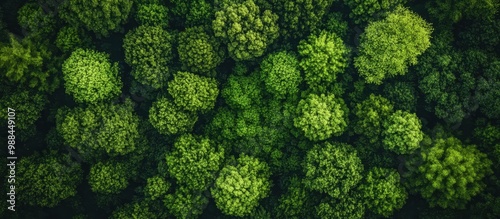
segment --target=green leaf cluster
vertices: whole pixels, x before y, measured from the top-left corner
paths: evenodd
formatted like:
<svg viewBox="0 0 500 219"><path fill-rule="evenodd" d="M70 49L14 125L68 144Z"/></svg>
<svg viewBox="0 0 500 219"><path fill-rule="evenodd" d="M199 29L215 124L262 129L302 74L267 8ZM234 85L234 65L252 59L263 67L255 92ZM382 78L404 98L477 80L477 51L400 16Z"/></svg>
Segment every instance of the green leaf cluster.
<svg viewBox="0 0 500 219"><path fill-rule="evenodd" d="M173 97L175 104L182 109L191 112L200 111L204 112L210 110L214 108L216 99L219 93L217 82L214 78L212 78L196 75L192 73L188 72L177 72L172 80L168 82L168 90L169 94Z"/></svg>
<svg viewBox="0 0 500 219"><path fill-rule="evenodd" d="M148 180L144 189L145 196L152 200L157 200L157 199L165 197L171 185L171 183L167 181L162 177L158 175L146 179Z"/></svg>
<svg viewBox="0 0 500 219"><path fill-rule="evenodd" d="M299 63L296 57L292 54L285 51L273 53L264 58L260 65L261 71L260 70L261 78L264 82L267 91L271 93L276 97L280 98L284 98L288 95L292 95L298 93L299 89L298 89L302 79L299 68Z"/></svg>
<svg viewBox="0 0 500 219"><path fill-rule="evenodd" d="M384 130L382 132L383 140L383 146L387 149L395 152L399 154L408 154L413 152L420 147L420 143L423 139L423 133L421 130L422 127L420 119L418 118L416 114L403 111L399 110L394 113L386 120L383 123Z"/></svg>
<svg viewBox="0 0 500 219"><path fill-rule="evenodd" d="M101 161L91 166L88 178L88 182L93 192L104 194L117 194L123 190L128 186L128 179L130 175L129 168L126 164L111 160L106 161Z"/></svg>
<svg viewBox="0 0 500 219"><path fill-rule="evenodd" d="M149 85L157 89L164 86L167 79L170 75L168 65L172 58L172 37L170 33L165 30L160 26L152 26L142 25L128 32L123 41L123 46L125 54L125 62L132 67L132 76L142 84Z"/></svg>
<svg viewBox="0 0 500 219"><path fill-rule="evenodd" d="M369 22L378 20L380 18L385 16L387 12L389 12L398 6L403 6L406 2L406 0L347 0L343 2L351 9L349 16L353 19L356 24L364 24Z"/></svg>
<svg viewBox="0 0 500 219"><path fill-rule="evenodd" d="M160 4L141 4L137 6L136 18L137 22L141 25L148 26L159 26L163 28L169 27L168 26L169 16L167 7Z"/></svg>
<svg viewBox="0 0 500 219"><path fill-rule="evenodd" d="M203 210L209 202L208 198L204 196L199 192L195 192L185 187L180 187L172 194L168 194L164 200L164 203L166 207L170 212L173 215L177 218L192 219L198 218L203 212Z"/></svg>
<svg viewBox="0 0 500 219"><path fill-rule="evenodd" d="M368 137L370 143L374 143L378 141L380 137L383 130L383 124L386 119L393 113L393 107L391 103L387 99L383 97L378 95L370 94L370 96L366 99L360 103L357 103L354 109L355 120L354 129L355 133L364 135L364 136Z"/></svg>
<svg viewBox="0 0 500 219"><path fill-rule="evenodd" d="M219 10L215 11L215 19L212 25L215 36L221 38L223 42L227 44L229 55L236 61L253 59L263 55L267 46L271 44L278 36L279 29L277 24L278 16L269 10L265 10L261 12L260 8L255 4L253 0L243 0L245 1L228 2L224 2Z"/></svg>
<svg viewBox="0 0 500 219"><path fill-rule="evenodd" d="M179 59L186 70L193 72L206 74L215 69L223 60L224 56L224 52L218 40L216 40L214 36L208 34L206 30L201 25L196 27L188 28L178 35L178 46L177 50L179 55Z"/></svg>
<svg viewBox="0 0 500 219"><path fill-rule="evenodd" d="M149 120L153 127L157 129L159 133L169 135L188 132L192 130L194 125L198 119L197 115L195 113L183 110L168 99L163 97L154 102L153 102L152 106L149 111Z"/></svg>

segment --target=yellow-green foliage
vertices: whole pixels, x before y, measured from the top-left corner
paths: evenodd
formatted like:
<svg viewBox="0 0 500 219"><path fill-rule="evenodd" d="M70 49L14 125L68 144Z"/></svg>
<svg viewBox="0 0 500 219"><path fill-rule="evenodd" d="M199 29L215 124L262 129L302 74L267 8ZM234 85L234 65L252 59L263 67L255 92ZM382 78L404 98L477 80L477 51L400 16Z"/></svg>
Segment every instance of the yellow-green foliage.
<svg viewBox="0 0 500 219"><path fill-rule="evenodd" d="M384 129L382 132L383 138L383 144L386 149L393 151L399 154L408 154L413 152L420 147L420 142L423 138L423 134L421 130L422 125L419 119L416 114L403 111L399 110L394 113L383 123Z"/></svg>
<svg viewBox="0 0 500 219"><path fill-rule="evenodd" d="M219 92L217 85L217 81L215 79L207 77L195 75L195 74L187 72L177 72L174 76L173 80L168 82L168 91L174 99L174 103L179 107L184 110L192 112L197 111L207 111L211 109L215 106L215 102Z"/></svg>
<svg viewBox="0 0 500 219"><path fill-rule="evenodd" d="M174 104L169 100L165 98L160 98L156 101L153 104L149 111L149 120L152 125L157 129L159 133L169 135L191 131L198 118L196 114L191 112L185 111L181 109Z"/></svg>

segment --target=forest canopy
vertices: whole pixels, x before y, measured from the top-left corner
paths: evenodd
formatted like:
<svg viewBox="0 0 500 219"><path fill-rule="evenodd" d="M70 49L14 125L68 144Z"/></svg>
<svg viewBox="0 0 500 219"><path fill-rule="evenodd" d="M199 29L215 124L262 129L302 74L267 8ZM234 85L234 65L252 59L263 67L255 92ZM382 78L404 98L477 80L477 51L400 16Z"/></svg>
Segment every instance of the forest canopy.
<svg viewBox="0 0 500 219"><path fill-rule="evenodd" d="M0 184L8 199L0 204L0 218L74 218L160 219L173 218L322 219L345 218L500 218L500 0L97 0L5 0L0 2L0 124L1 155L5 161L0 167L3 180Z"/></svg>

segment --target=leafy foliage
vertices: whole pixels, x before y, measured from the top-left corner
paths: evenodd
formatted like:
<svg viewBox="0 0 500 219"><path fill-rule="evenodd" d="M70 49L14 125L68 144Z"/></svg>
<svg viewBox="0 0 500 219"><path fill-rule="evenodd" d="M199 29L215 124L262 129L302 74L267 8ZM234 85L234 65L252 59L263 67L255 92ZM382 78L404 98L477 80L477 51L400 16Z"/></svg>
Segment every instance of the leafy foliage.
<svg viewBox="0 0 500 219"><path fill-rule="evenodd" d="M245 155L241 155L238 159L236 165L228 164L222 169L211 191L217 206L224 214L235 216L242 216L249 215L258 205L259 200L269 196L270 184L269 178L270 174L268 165L264 162L258 160L258 159Z"/></svg>
<svg viewBox="0 0 500 219"><path fill-rule="evenodd" d="M368 171L363 183L359 187L360 192L364 198L367 208L376 213L385 217L389 217L397 210L403 207L408 196L407 192L400 183L400 175L394 170L376 167L374 167Z"/></svg>
<svg viewBox="0 0 500 219"><path fill-rule="evenodd" d="M392 12L383 20L370 23L366 28L360 39L359 52L361 54L354 59L354 64L360 74L367 82L380 85L385 78L406 74L408 66L417 64L417 57L423 53L430 45L430 36L432 29L429 23L416 14L402 7L399 7Z"/></svg>
<svg viewBox="0 0 500 219"><path fill-rule="evenodd" d="M167 193L171 185L170 183L160 176L156 175L158 176L154 176L147 179L147 183L145 189L145 195L152 200L157 200L155 199L163 198Z"/></svg>
<svg viewBox="0 0 500 219"><path fill-rule="evenodd" d="M315 94L309 94L306 98L301 100L298 105L296 111L297 115L294 119L294 126L301 130L304 134L304 136L313 141L317 141L324 140L332 136L337 136L341 135L347 126L347 120L348 110L343 100L334 96L333 94L327 95L322 94L319 96Z"/></svg>
<svg viewBox="0 0 500 219"><path fill-rule="evenodd" d="M56 21L53 14L49 14L45 13L41 6L34 3L27 3L21 7L18 11L18 19L19 25L30 33L30 35L38 37L46 37L53 32L55 27Z"/></svg>
<svg viewBox="0 0 500 219"><path fill-rule="evenodd" d="M87 29L99 35L108 36L112 32L119 30L121 24L125 23L127 21L133 2L132 0L107 0L97 1L75 0L70 0L65 2L62 7L65 8L60 15L60 17L68 22L77 26L82 25Z"/></svg>
<svg viewBox="0 0 500 219"><path fill-rule="evenodd" d="M260 104L262 91L260 82L256 74L253 74L249 76L239 76L233 75L229 76L226 84L222 90L221 95L225 100L227 104L233 108L238 109L248 109L253 105Z"/></svg>
<svg viewBox="0 0 500 219"><path fill-rule="evenodd" d="M167 27L169 18L168 13L168 8L165 6L158 4L139 4L137 10L136 19L140 25L151 26L156 26Z"/></svg>
<svg viewBox="0 0 500 219"><path fill-rule="evenodd" d="M277 24L278 16L269 10L265 10L261 12L260 8L255 4L253 0L244 0L246 1L224 2L220 9L215 12L215 19L212 25L215 36L221 38L227 45L229 51L229 55L236 61L253 59L262 56L267 46L273 42L278 36L278 28Z"/></svg>
<svg viewBox="0 0 500 219"><path fill-rule="evenodd" d="M364 217L365 211L365 207L360 200L361 198L359 194L351 193L340 199L326 199L322 201L316 209L316 213L318 217L322 219L333 218L342 218L359 219Z"/></svg>
<svg viewBox="0 0 500 219"><path fill-rule="evenodd" d="M187 218L185 219L197 218L201 213L202 215L203 210L208 203L208 198L204 197L201 193L192 191L185 187L179 187L174 194L168 194L164 201L166 207L175 217L180 218Z"/></svg>
<svg viewBox="0 0 500 219"><path fill-rule="evenodd" d="M207 138L198 137L190 134L186 134L179 137L174 144L174 150L170 153L166 155L166 162L169 167L169 172L172 177L176 179L178 184L195 191L205 191L215 179L216 173L220 168L224 157L224 150L216 148L213 142Z"/></svg>
<svg viewBox="0 0 500 219"><path fill-rule="evenodd" d="M100 101L108 100L119 95L122 87L122 83L119 77L119 69L117 63L111 63L107 54L91 50L77 49L71 55L63 64L62 68L63 76L64 76L66 93L72 95L76 102L85 103L92 103L94 104Z"/></svg>
<svg viewBox="0 0 500 219"><path fill-rule="evenodd" d="M497 12L500 6L500 2L497 0L461 0L455 1L447 0L445 1L431 1L426 4L429 14L434 18L441 22L450 22L455 23L463 18L476 19L492 19Z"/></svg>
<svg viewBox="0 0 500 219"><path fill-rule="evenodd" d="M132 68L131 75L138 81L146 85L149 85L157 89L165 85L166 80L170 76L168 65L172 58L172 35L159 26L147 26L143 25L127 33L123 41L123 46L125 53L125 60Z"/></svg>
<svg viewBox="0 0 500 219"><path fill-rule="evenodd" d="M288 52L278 52L269 55L262 61L260 66L261 70L261 77L264 82L267 91L271 93L276 97L283 98L287 96L288 94L292 95L298 93L299 90L298 87L302 80L300 73L299 67L299 63L296 57L292 54Z"/></svg>
<svg viewBox="0 0 500 219"><path fill-rule="evenodd" d="M104 194L117 194L128 186L128 180L130 173L126 164L110 160L110 161L99 162L91 166L89 176L88 182L93 192Z"/></svg>
<svg viewBox="0 0 500 219"><path fill-rule="evenodd" d="M417 105L417 94L413 84L409 82L396 82L394 83L386 83L383 90L386 95L387 99L391 101L394 105L394 108L397 109L410 112L415 112Z"/></svg>
<svg viewBox="0 0 500 219"><path fill-rule="evenodd" d="M159 133L169 135L191 131L198 118L195 113L185 111L181 109L175 105L169 100L165 98L160 98L156 101L155 101L149 111L149 120L152 125L157 129Z"/></svg>
<svg viewBox="0 0 500 219"><path fill-rule="evenodd" d="M206 32L203 27L200 26L189 28L179 34L178 39L178 48L179 58L186 70L198 73L203 73L205 74L213 70L223 61L224 55L224 51L217 40Z"/></svg>
<svg viewBox="0 0 500 219"><path fill-rule="evenodd" d="M483 153L476 149L474 145L468 145L464 146L461 141L453 137L441 138L435 140L429 149L422 151L421 155L422 163L416 171L416 175L409 184L414 186L429 203L432 206L439 206L443 208L463 208L468 201L480 192L485 186L481 180L492 171L490 168L492 163Z"/></svg>
<svg viewBox="0 0 500 219"><path fill-rule="evenodd" d="M324 91L325 89L320 89L326 85L334 82L338 74L342 73L348 64L348 55L350 51L344 44L341 38L336 35L337 34L326 32L322 32L318 35L311 35L305 40L300 41L298 48L298 51L301 57L300 65L304 71L305 75L305 80L310 87L316 90Z"/></svg>
<svg viewBox="0 0 500 219"><path fill-rule="evenodd" d="M383 130L383 124L386 119L391 115L393 111L393 107L391 103L385 98L378 95L371 94L368 98L360 103L356 104L356 105L353 111L356 117L354 128L354 130L357 134L361 134L368 137L370 143L374 143L378 141L381 134Z"/></svg>
<svg viewBox="0 0 500 219"><path fill-rule="evenodd" d="M312 149L308 151L305 158L304 169L305 174L304 183L306 188L323 193L326 193L334 198L340 198L347 194L355 186L359 183L362 178L361 174L364 168L356 152L352 146L344 143L332 143L326 142L322 144L316 144Z"/></svg>
<svg viewBox="0 0 500 219"><path fill-rule="evenodd" d="M168 91L174 99L174 103L179 107L185 110L193 112L194 111L206 111L211 109L215 106L215 102L219 92L217 85L217 81L215 79L196 75L192 73L186 72L177 72L174 76L173 80L168 82Z"/></svg>
<svg viewBox="0 0 500 219"><path fill-rule="evenodd" d="M394 113L383 123L384 129L382 133L383 137L383 146L387 149L395 152L399 154L408 154L413 152L420 147L420 143L423 139L423 134L421 130L422 125L419 119L416 114L398 110Z"/></svg>
<svg viewBox="0 0 500 219"><path fill-rule="evenodd" d="M387 12L389 12L398 6L406 4L406 0L348 0L343 2L351 9L349 16L353 19L356 24L362 24L367 23L371 21L375 21L379 18L385 16Z"/></svg>
<svg viewBox="0 0 500 219"><path fill-rule="evenodd" d="M83 48L82 49L91 47L91 40L89 36L85 34L82 30L76 27L70 26L65 26L59 30L55 43L58 48L62 51L66 53L70 53L79 48Z"/></svg>
<svg viewBox="0 0 500 219"><path fill-rule="evenodd" d="M24 183L16 183L17 192L19 195L19 200L30 205L34 205L44 207L54 207L62 201L77 194L76 189L82 178L82 170L79 164L75 162L67 155L60 156L56 151L50 151L49 153L41 155L37 153L21 159L18 165L17 176L16 180Z"/></svg>
<svg viewBox="0 0 500 219"><path fill-rule="evenodd" d="M149 207L146 202L142 202L138 203L132 203L126 204L123 206L114 211L113 211L111 219L118 219L137 218L147 218L154 219L158 218L154 213L150 211Z"/></svg>

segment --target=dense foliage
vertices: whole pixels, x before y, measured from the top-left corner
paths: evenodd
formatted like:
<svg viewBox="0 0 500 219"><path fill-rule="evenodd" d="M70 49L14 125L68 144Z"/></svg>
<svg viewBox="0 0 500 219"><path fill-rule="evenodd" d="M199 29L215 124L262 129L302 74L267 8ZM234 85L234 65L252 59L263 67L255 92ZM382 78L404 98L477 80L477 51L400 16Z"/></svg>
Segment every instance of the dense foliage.
<svg viewBox="0 0 500 219"><path fill-rule="evenodd" d="M253 219L414 218L500 218L500 0L494 0L81 0L0 0L0 112L0 141L5 145L0 154L9 164L0 165L2 192L16 201L1 201L0 218L84 218L147 219L244 218Z"/></svg>

